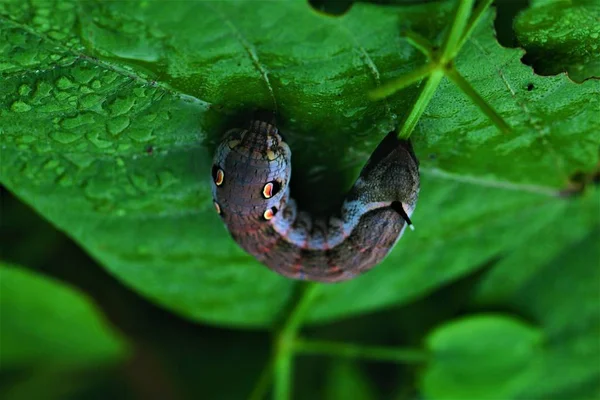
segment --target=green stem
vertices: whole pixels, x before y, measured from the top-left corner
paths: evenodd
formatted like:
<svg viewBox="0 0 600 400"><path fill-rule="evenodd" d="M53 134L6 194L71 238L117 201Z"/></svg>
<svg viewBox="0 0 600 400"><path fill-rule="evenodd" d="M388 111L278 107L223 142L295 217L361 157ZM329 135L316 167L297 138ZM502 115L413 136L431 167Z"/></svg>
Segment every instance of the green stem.
<svg viewBox="0 0 600 400"><path fill-rule="evenodd" d="M293 353L293 345L299 328L307 312L318 292L320 285L313 283L307 283L301 296L297 304L290 314L276 338L276 356L274 366L275 382L273 395L275 400L287 400L291 398L291 384Z"/></svg>
<svg viewBox="0 0 600 400"><path fill-rule="evenodd" d="M454 82L473 102L497 127L502 133L511 133L511 128L497 112L484 100L470 84L456 69L452 67L445 70L446 76Z"/></svg>
<svg viewBox="0 0 600 400"><path fill-rule="evenodd" d="M275 382L273 395L275 400L287 400L291 399L291 386L292 364L292 359L293 355L291 351L279 351L277 357L275 365Z"/></svg>
<svg viewBox="0 0 600 400"><path fill-rule="evenodd" d="M263 370L260 376L258 381L248 399L249 400L260 400L264 399L271 383L273 374L274 364L274 358L271 358L266 365Z"/></svg>
<svg viewBox="0 0 600 400"><path fill-rule="evenodd" d="M428 353L422 349L401 348L378 346L366 346L354 344L324 341L315 341L298 339L293 346L298 353L311 354L328 355L348 358L374 360L377 361L387 361L412 364L419 363L425 363L428 359Z"/></svg>
<svg viewBox="0 0 600 400"><path fill-rule="evenodd" d="M434 64L426 64L406 74L400 76L388 82L369 92L369 97L373 100L377 100L382 99L391 95L406 87L418 82L431 74L436 67Z"/></svg>
<svg viewBox="0 0 600 400"><path fill-rule="evenodd" d="M474 10L457 47L456 53L458 53L470 36L473 30L477 25L485 12L489 7L494 0L482 0L480 4Z"/></svg>
<svg viewBox="0 0 600 400"><path fill-rule="evenodd" d="M440 70L434 70L432 74L428 78L427 82L423 85L418 98L405 118L398 133L398 138L403 139L407 139L409 138L417 123L432 98L445 73Z"/></svg>
<svg viewBox="0 0 600 400"><path fill-rule="evenodd" d="M453 59L457 54L459 47L458 45L462 38L475 0L460 0L456 12L453 22L443 43L440 60L442 64L445 64Z"/></svg>
<svg viewBox="0 0 600 400"><path fill-rule="evenodd" d="M430 43L427 39L415 32L408 30L404 32L403 31L402 35L409 43L427 57L428 60L430 61L434 59L434 50Z"/></svg>

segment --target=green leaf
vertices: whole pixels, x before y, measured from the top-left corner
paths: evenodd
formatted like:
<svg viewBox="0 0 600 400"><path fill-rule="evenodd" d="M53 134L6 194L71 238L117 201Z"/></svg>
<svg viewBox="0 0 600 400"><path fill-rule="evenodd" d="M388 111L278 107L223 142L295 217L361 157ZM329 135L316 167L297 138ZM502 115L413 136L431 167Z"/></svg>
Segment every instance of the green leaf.
<svg viewBox="0 0 600 400"><path fill-rule="evenodd" d="M515 19L514 28L520 43L527 51L526 60L535 66L537 72L546 75L552 75L567 71L572 80L579 82L592 78L600 79L600 4L595 0L538 0L532 2L531 7L520 13Z"/></svg>
<svg viewBox="0 0 600 400"><path fill-rule="evenodd" d="M350 399L363 400L376 398L375 393L370 384L367 378L356 363L344 360L334 361L328 371L327 384L325 388L325 394L324 398L332 400L341 399Z"/></svg>
<svg viewBox="0 0 600 400"><path fill-rule="evenodd" d="M499 185L509 182L546 187L565 188L575 172L594 172L599 159L600 136L597 114L600 109L600 81L588 81L576 85L565 76L541 77L520 62L523 50L502 48L494 37L492 14L488 14L481 22L465 45L456 62L456 68L476 90L506 121L513 128L510 134L502 134L456 86L447 81L441 84L413 135L418 154L423 160L426 155L435 159L424 161L424 173L431 168L439 169L466 177L478 177Z"/></svg>
<svg viewBox="0 0 600 400"><path fill-rule="evenodd" d="M476 299L481 305L490 306L507 303L524 313L532 316L542 325L548 342L547 353L535 379L536 384L524 389L521 397L538 398L591 398L600 391L600 366L597 361L600 356L600 293L599 289L600 271L598 264L600 257L600 237L598 207L600 196L597 190L588 207L589 227L585 234L581 234L581 228L566 228L576 230L570 237L564 234L556 235L548 234L535 240L546 244L548 253L554 256L547 263L538 251L534 252L524 246L496 268L480 286ZM513 290L492 290L494 286L506 286L506 279L511 277L509 288ZM579 219L586 213L580 211ZM557 223L555 229L561 225Z"/></svg>
<svg viewBox="0 0 600 400"><path fill-rule="evenodd" d="M518 399L522 398L575 399L593 398L600 389L600 366L597 362L600 356L600 299L599 282L600 238L598 204L600 191L596 191L585 200L588 204L574 210L573 232L556 234L557 227L562 227L559 222L550 225L492 269L476 293L476 300L480 307L509 307L535 320L544 338L542 347L527 346L527 334L519 339L499 326L487 328L487 333L479 326L473 327L473 322L458 321L445 325L429 337L428 343L433 352L433 360L426 371L422 386L424 392L434 398L489 398ZM531 351L532 354L514 353L523 350ZM592 219L585 222L577 220L587 218ZM533 248L542 243L540 250Z"/></svg>
<svg viewBox="0 0 600 400"><path fill-rule="evenodd" d="M368 42L376 57L391 68L399 57L408 63L399 70L407 70L422 57L399 39L396 28L397 16L372 7L340 23L329 17L315 14L306 3L233 3L181 3L181 9L155 2L144 8L132 3L80 3L75 9L84 24L82 35L94 34L93 50L104 53L127 50L128 37L137 37L145 25L167 51L170 86L182 86L204 100L200 101L154 85L139 68L134 71L81 54L78 41L49 40L30 13L14 11L27 6L14 4L4 10L11 15L1 20L3 37L9 45L2 55L5 79L2 88L2 124L0 140L4 150L0 176L3 183L74 238L118 276L146 294L190 317L238 324L267 325L286 302L293 284L267 271L233 244L212 209L209 187L210 149L200 148L200 140L207 142L221 134L225 117L214 103L237 109L251 98L253 108L273 100L247 45L273 41L273 54L265 59L271 69L285 61L277 80L278 98L290 102L287 111L294 113L294 101L301 101L303 110L290 125L321 139L320 143L306 139L294 158L316 160L319 167L340 162L340 155L348 151L348 140L358 145L352 151L371 148L390 127L393 117L389 109L370 103L361 88L371 87L380 78L366 51L351 32L362 26L363 16L372 24L380 20L386 28L375 42ZM245 25L242 39L235 25L275 13L294 22L261 29ZM405 15L428 26L431 14L441 12L429 5L427 13L408 10ZM20 61L23 53L32 53L26 60L58 58L62 62L46 67ZM330 110L317 106L319 97L339 110L332 119ZM54 14L43 25L60 31L60 22ZM210 19L199 31L196 16L199 12ZM109 37L114 22L127 36ZM368 142L354 132L377 136ZM227 53L218 56L211 48L212 44ZM382 126L374 128L376 120L383 118ZM323 121L345 129L334 130ZM408 99L398 96L399 105ZM332 42L323 47L323 39ZM331 88L322 88L324 80ZM281 36L282 25L288 30Z"/></svg>
<svg viewBox="0 0 600 400"><path fill-rule="evenodd" d="M268 327L281 315L293 292L295 283L273 274L236 246L213 211L209 185L212 150L221 133L253 108L277 109L282 128L294 152L293 194L305 208L322 211L336 205L379 140L414 101L418 87L410 87L382 102L370 102L366 94L377 85L423 65L424 57L399 36L400 26L409 28L434 41L448 24L450 4L423 4L391 8L356 3L346 15L338 18L315 13L306 2L238 2L182 2L177 7L164 3L102 2L62 3L55 14L47 4L13 2L0 4L0 54L3 83L0 89L0 144L2 151L0 182L76 241L119 279L154 301L192 319L226 325ZM552 198L575 171L590 171L597 164L599 140L594 113L598 105L598 81L577 85L563 77L541 78L519 62L521 51L501 48L494 39L490 15L473 33L456 62L457 68L515 129L505 136L454 85L443 83L412 138L423 169L421 198L414 219L418 230L406 236L383 264L363 277L344 284L323 286L306 317L312 321L325 321L409 301L469 273L532 236L568 205L568 200Z"/></svg>
<svg viewBox="0 0 600 400"><path fill-rule="evenodd" d="M87 366L113 362L123 357L126 347L122 339L108 327L90 300L76 290L62 283L15 266L0 262L0 363L2 369L22 367L54 367Z"/></svg>
<svg viewBox="0 0 600 400"><path fill-rule="evenodd" d="M501 303L509 299L513 293L538 274L543 272L546 267L570 247L590 236L594 229L600 225L600 214L597 209L600 202L600 190L588 190L582 197L570 202L564 202L562 207L557 207L554 213L548 214L548 219L545 224L537 227L536 232L514 248L512 252L507 254L486 274L486 278L477 286L476 301L480 304L490 304ZM594 255L588 253L588 257ZM591 257L589 262L595 259Z"/></svg>
<svg viewBox="0 0 600 400"><path fill-rule="evenodd" d="M540 356L542 335L539 330L516 319L502 315L484 314L469 317L447 324L433 332L427 339L427 346L431 351L432 360L423 378L422 387L423 393L427 398L438 399L505 399L514 398L514 392L531 383L530 379Z"/></svg>

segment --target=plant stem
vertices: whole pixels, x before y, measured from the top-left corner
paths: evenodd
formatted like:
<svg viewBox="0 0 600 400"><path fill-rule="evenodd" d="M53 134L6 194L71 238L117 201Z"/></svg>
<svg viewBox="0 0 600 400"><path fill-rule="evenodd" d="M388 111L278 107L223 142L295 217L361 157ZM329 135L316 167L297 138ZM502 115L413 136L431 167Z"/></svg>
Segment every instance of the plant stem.
<svg viewBox="0 0 600 400"><path fill-rule="evenodd" d="M409 138L417 123L429 103L441 81L445 74L439 69L433 71L424 86L423 85L418 98L405 118L398 133L398 138L403 139L407 139Z"/></svg>
<svg viewBox="0 0 600 400"><path fill-rule="evenodd" d="M279 351L277 357L275 364L275 382L273 395L275 400L287 400L291 399L291 386L292 364L292 355L291 351Z"/></svg>
<svg viewBox="0 0 600 400"><path fill-rule="evenodd" d="M459 47L458 45L462 38L475 0L460 0L456 12L452 25L444 41L444 42L440 59L441 64L445 64L453 59L457 54Z"/></svg>
<svg viewBox="0 0 600 400"><path fill-rule="evenodd" d="M274 367L275 380L274 395L274 400L287 400L291 398L291 383L293 352L293 344L302 321L318 292L320 285L313 283L307 283L301 296L279 333L275 339L276 351Z"/></svg>
<svg viewBox="0 0 600 400"><path fill-rule="evenodd" d="M366 346L348 343L343 343L324 341L316 341L297 339L294 345L295 350L299 353L308 354L330 355L340 357L373 360L378 361L387 361L412 364L417 363L425 363L428 359L428 353L422 349L403 348L376 346Z"/></svg>
<svg viewBox="0 0 600 400"><path fill-rule="evenodd" d="M477 25L482 17L484 13L489 7L494 0L482 0L480 4L474 10L457 47L456 52L458 53L470 36L473 30Z"/></svg>
<svg viewBox="0 0 600 400"><path fill-rule="evenodd" d="M447 69L445 72L447 77L453 81L473 102L493 123L503 133L511 133L511 128L497 112L484 100L470 84L454 67Z"/></svg>
<svg viewBox="0 0 600 400"><path fill-rule="evenodd" d="M434 50L430 43L427 39L415 32L408 30L404 32L403 31L402 35L409 43L427 57L429 61L433 60L434 56Z"/></svg>
<svg viewBox="0 0 600 400"><path fill-rule="evenodd" d="M272 357L264 368L260 376L258 381L248 399L249 400L260 400L264 399L267 391L271 383L272 379L274 364L274 358Z"/></svg>
<svg viewBox="0 0 600 400"><path fill-rule="evenodd" d="M400 76L388 82L369 92L369 97L373 100L378 100L389 96L406 87L418 82L428 76L435 68L435 64L426 64L406 74Z"/></svg>

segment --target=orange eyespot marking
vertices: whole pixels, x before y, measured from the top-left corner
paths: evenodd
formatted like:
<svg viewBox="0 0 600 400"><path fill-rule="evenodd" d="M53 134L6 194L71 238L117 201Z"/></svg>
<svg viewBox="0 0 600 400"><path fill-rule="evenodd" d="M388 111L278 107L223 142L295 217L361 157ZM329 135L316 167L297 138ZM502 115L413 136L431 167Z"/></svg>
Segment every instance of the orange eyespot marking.
<svg viewBox="0 0 600 400"><path fill-rule="evenodd" d="M216 172L215 183L217 186L221 186L223 184L224 180L224 174L223 170L219 169Z"/></svg>
<svg viewBox="0 0 600 400"><path fill-rule="evenodd" d="M281 184L278 180L274 180L265 184L265 185L262 192L264 198L268 199L274 196L279 192L281 188Z"/></svg>
<svg viewBox="0 0 600 400"><path fill-rule="evenodd" d="M275 160L277 157L276 153L271 150L267 150L266 156L269 161Z"/></svg>
<svg viewBox="0 0 600 400"><path fill-rule="evenodd" d="M272 208L266 210L263 215L264 219L267 220L271 220L275 215L277 211L277 208L274 207L270 207Z"/></svg>
<svg viewBox="0 0 600 400"><path fill-rule="evenodd" d="M213 201L214 206L216 210L219 215L221 214L221 209L219 205L216 201Z"/></svg>
<svg viewBox="0 0 600 400"><path fill-rule="evenodd" d="M230 149L232 149L236 147L241 141L239 140L232 140L228 142L228 145Z"/></svg>
<svg viewBox="0 0 600 400"><path fill-rule="evenodd" d="M273 195L273 184L274 183L270 182L266 184L263 189L263 196L267 199L272 197Z"/></svg>

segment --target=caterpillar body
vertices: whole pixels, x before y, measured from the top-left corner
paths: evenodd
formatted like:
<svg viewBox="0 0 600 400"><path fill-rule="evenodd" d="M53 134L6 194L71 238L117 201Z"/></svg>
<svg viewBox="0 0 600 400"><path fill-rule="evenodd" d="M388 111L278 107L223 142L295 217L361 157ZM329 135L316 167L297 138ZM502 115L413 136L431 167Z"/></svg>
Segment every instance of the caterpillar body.
<svg viewBox="0 0 600 400"><path fill-rule="evenodd" d="M308 213L297 209L296 202L290 197L291 151L274 124L260 120L252 120L248 129L235 129L228 132L216 149L212 170L212 191L215 209L221 217L234 240L245 250L272 270L289 278L323 282L337 282L350 279L374 267L384 259L401 236L407 225L412 227L410 217L415 208L419 191L419 164L409 141L399 140L393 131L384 139L370 157L353 186L347 194L340 210L327 218L314 218Z"/></svg>

